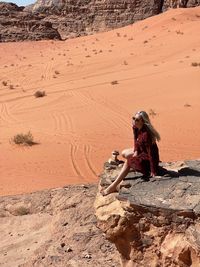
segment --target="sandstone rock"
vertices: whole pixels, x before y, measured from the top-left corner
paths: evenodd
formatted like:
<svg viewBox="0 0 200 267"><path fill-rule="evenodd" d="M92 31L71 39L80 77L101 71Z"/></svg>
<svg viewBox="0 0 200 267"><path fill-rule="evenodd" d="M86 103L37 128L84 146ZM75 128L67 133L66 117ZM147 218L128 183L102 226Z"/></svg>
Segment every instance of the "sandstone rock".
<svg viewBox="0 0 200 267"><path fill-rule="evenodd" d="M19 7L11 3L0 3L0 42L17 41L30 40L53 39L61 39L61 38L57 30L52 27L52 23L44 21L44 15L36 15L23 11L23 8Z"/></svg>
<svg viewBox="0 0 200 267"><path fill-rule="evenodd" d="M120 188L119 193L114 193L104 197L98 193L95 202L95 207L98 225L106 235L107 239L115 244L121 257L121 266L140 267L176 267L187 267L191 266L195 267L200 266L200 199L200 160L191 161L163 164L166 168L160 167L160 177L152 178L148 181L144 181L139 173L129 173L123 183L128 183L132 185L124 191ZM100 184L104 184L104 180L113 175L110 171L104 170L101 179ZM168 178L162 175L168 173Z"/></svg>
<svg viewBox="0 0 200 267"><path fill-rule="evenodd" d="M4 214L0 218L0 230L1 234L0 247L0 266L8 267L12 266L27 267L39 266L70 267L83 267L106 266L110 267L115 266L119 266L117 253L115 247L108 242L96 226L96 219L94 215L93 204L97 189L96 185L88 185L82 186L68 186L61 188L14 196L0 197L0 214ZM14 212L21 207L25 207L29 209L29 213L22 215ZM100 250L104 246L110 248L106 250ZM76 200L76 206L72 205Z"/></svg>
<svg viewBox="0 0 200 267"><path fill-rule="evenodd" d="M96 32L105 31L125 26L146 18L160 13L169 8L169 1L165 0L151 1L143 0L64 0L37 0L36 3L26 7L18 7L16 4L0 2L0 42L13 41L52 39L62 39L62 40L95 33ZM199 0L191 0L187 3L189 7L200 5Z"/></svg>

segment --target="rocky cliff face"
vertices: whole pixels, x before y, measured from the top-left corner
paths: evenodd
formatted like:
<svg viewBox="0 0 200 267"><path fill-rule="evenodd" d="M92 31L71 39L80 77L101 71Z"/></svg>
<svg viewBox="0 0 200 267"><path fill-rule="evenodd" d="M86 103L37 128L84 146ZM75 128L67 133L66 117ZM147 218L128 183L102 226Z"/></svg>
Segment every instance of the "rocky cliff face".
<svg viewBox="0 0 200 267"><path fill-rule="evenodd" d="M43 19L47 16L40 14L35 14L23 11L24 8L22 6L21 8L11 3L5 3L1 2L0 5L0 42L17 41L30 40L53 39L61 39L61 38L57 30L52 27L52 23Z"/></svg>
<svg viewBox="0 0 200 267"><path fill-rule="evenodd" d="M76 37L116 28L124 26L157 14L168 9L170 1L166 0L151 1L145 0L94 0L39 0L35 4L25 7L19 7L14 4L1 2L0 5L0 42L28 40L55 39L64 40L68 38ZM200 5L199 0L189 0L188 5L190 7Z"/></svg>
<svg viewBox="0 0 200 267"><path fill-rule="evenodd" d="M121 266L125 267L188 267L190 266L195 267L200 266L200 165L200 161L189 161L185 162L165 164L161 171L162 176L150 179L149 181L142 179L139 173L129 173L126 179L121 186L119 193L114 193L104 197L98 194L95 203L96 214L98 221L98 226L105 232L106 236L111 242L115 244L121 257ZM121 169L108 163L101 177L100 187L109 184Z"/></svg>
<svg viewBox="0 0 200 267"><path fill-rule="evenodd" d="M38 0L36 3L25 8L23 7L18 7L13 4L0 2L0 42L11 41L30 40L53 39L60 39L64 40L70 38L94 33L124 26L157 14L168 8L168 1L160 0L157 1L139 0L61 0ZM190 6L195 6L200 4L197 0L190 0L188 4Z"/></svg>

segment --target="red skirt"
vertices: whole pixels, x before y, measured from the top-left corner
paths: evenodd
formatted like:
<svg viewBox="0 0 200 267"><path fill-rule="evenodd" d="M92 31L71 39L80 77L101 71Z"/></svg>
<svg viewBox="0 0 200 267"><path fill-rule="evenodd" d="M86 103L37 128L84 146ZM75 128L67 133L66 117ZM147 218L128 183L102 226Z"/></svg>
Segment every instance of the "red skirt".
<svg viewBox="0 0 200 267"><path fill-rule="evenodd" d="M135 157L129 157L127 160L128 166L134 169L135 171L140 172L144 175L150 175L150 162L148 158L148 155L145 155L145 158L144 155L139 155Z"/></svg>

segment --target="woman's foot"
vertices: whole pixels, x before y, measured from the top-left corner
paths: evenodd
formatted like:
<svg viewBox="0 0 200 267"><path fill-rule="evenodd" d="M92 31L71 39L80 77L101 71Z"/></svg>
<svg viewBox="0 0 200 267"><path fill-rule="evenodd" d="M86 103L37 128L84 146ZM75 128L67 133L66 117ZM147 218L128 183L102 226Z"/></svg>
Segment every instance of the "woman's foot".
<svg viewBox="0 0 200 267"><path fill-rule="evenodd" d="M115 187L113 187L109 186L109 187L105 189L101 189L100 192L102 196L106 196L112 193L118 192Z"/></svg>

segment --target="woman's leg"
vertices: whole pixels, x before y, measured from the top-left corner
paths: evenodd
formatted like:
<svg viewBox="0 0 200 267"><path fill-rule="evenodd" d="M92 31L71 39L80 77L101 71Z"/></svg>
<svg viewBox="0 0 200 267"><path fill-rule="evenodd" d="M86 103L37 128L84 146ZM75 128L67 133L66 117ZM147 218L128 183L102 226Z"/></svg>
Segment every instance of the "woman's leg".
<svg viewBox="0 0 200 267"><path fill-rule="evenodd" d="M118 185L126 176L128 173L130 169L130 167L128 165L128 161L126 160L119 174L114 182L106 189L102 191L103 196L104 195L107 195L111 193L115 192Z"/></svg>
<svg viewBox="0 0 200 267"><path fill-rule="evenodd" d="M127 159L132 156L133 156L134 152L133 148L128 148L130 149L124 149L121 154L123 155L121 156Z"/></svg>

